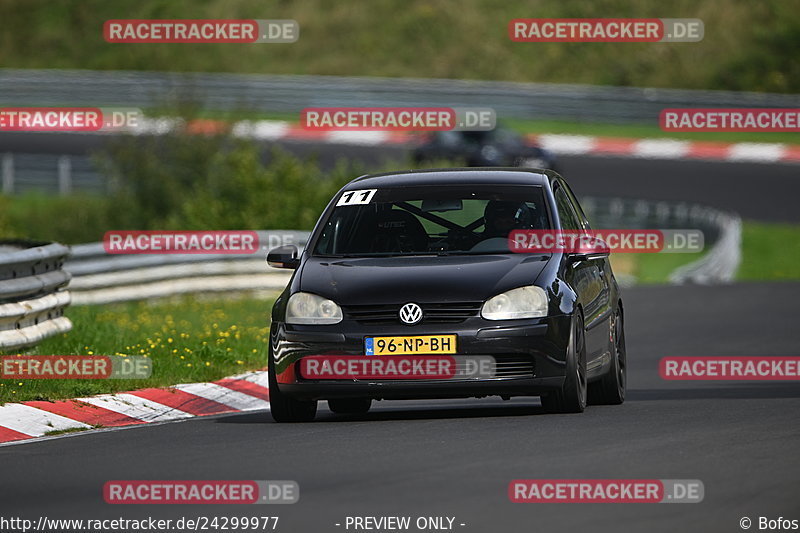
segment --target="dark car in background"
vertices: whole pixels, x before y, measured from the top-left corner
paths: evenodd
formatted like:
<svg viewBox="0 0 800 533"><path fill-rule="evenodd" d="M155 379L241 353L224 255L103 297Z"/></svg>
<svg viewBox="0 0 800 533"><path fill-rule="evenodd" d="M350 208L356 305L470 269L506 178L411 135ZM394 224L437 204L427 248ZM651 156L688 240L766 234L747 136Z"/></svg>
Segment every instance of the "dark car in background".
<svg viewBox="0 0 800 533"><path fill-rule="evenodd" d="M510 129L501 126L490 131L441 131L422 135L414 149L412 157L415 163L420 164L445 160L452 161L463 161L467 167L517 167L550 169L559 172L555 155Z"/></svg>
<svg viewBox="0 0 800 533"><path fill-rule="evenodd" d="M289 284L273 306L268 365L271 412L277 422L308 421L314 419L318 400L327 400L332 411L339 413L365 413L375 399L402 399L539 396L545 409L551 412L582 412L588 402L619 405L625 398L626 363L622 300L606 252L516 253L510 249L509 234L515 230L589 230L589 223L565 181L553 171L510 169L448 169L365 176L352 181L335 196L322 215L301 255L294 246L279 247L268 254L269 265L296 270ZM491 356L494 366L492 375L447 379L313 379L302 368L303 359L321 357L390 358L398 355L391 347L402 346L406 339L421 339L406 353L427 358L447 344L454 359Z"/></svg>

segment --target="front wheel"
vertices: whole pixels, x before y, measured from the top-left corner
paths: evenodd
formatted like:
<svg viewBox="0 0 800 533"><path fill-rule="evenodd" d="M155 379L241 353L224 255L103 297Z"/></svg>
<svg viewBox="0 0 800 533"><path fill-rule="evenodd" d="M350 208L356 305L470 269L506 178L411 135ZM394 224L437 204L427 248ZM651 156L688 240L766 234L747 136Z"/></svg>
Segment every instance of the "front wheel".
<svg viewBox="0 0 800 533"><path fill-rule="evenodd" d="M614 323L611 328L612 340L612 356L611 365L606 375L600 380L592 384L589 389L589 402L596 405L618 405L624 403L626 391L626 351L623 318L618 309L614 316Z"/></svg>
<svg viewBox="0 0 800 533"><path fill-rule="evenodd" d="M278 388L274 370L274 365L271 363L268 369L270 413L275 422L282 423L311 422L315 417L318 404L317 400L309 401L302 401L291 398L280 392Z"/></svg>
<svg viewBox="0 0 800 533"><path fill-rule="evenodd" d="M566 373L564 385L561 389L541 397L542 405L547 412L554 413L580 413L584 411L587 403L587 379L585 338L583 320L580 312L576 310L572 323L566 357Z"/></svg>

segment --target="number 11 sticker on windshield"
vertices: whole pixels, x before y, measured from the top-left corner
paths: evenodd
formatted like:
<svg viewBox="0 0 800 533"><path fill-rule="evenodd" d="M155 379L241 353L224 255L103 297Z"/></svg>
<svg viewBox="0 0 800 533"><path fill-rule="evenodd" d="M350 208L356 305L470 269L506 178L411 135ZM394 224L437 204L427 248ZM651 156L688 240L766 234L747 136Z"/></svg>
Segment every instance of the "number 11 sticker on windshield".
<svg viewBox="0 0 800 533"><path fill-rule="evenodd" d="M368 204L378 189L369 189L367 190L362 190L348 191L343 194L337 202L336 206L344 206Z"/></svg>

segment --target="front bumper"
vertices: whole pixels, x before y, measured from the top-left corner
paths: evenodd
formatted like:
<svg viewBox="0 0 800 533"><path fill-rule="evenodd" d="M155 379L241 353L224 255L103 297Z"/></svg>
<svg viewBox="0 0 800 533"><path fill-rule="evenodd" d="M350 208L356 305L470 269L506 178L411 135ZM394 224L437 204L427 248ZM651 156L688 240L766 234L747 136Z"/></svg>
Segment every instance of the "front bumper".
<svg viewBox="0 0 800 533"><path fill-rule="evenodd" d="M498 396L537 396L559 388L563 385L565 373L565 357L571 322L569 314L522 321L488 321L475 316L457 324L421 324L411 327L400 325L364 325L351 320L328 326L301 326L275 322L271 328L270 365L274 365L277 383L280 392L301 400L364 397L376 399L418 399ZM366 357L364 349L364 337L373 336L457 335L457 353L452 357L490 355L498 362L495 377L424 380L366 380L362 379L316 380L303 378L298 371L299 361L304 357L315 355L356 355Z"/></svg>

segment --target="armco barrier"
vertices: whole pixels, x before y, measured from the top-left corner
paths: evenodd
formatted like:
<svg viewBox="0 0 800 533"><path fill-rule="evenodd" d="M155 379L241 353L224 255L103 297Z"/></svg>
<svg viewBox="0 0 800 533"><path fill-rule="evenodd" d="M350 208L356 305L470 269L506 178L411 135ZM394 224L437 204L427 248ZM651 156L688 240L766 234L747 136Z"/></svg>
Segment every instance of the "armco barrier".
<svg viewBox="0 0 800 533"><path fill-rule="evenodd" d="M583 198L581 203L594 228L698 229L704 232L705 252L701 258L674 271L669 277L669 281L676 284L690 283L707 284L725 283L733 281L741 260L741 220L738 215L718 210L710 207L685 203L674 203L614 198Z"/></svg>
<svg viewBox="0 0 800 533"><path fill-rule="evenodd" d="M70 275L61 268L70 250L64 245L21 241L0 241L0 352L29 347L52 335L69 331L72 327L70 320L63 316L63 310L70 302L70 294L64 289L70 281Z"/></svg>
<svg viewBox="0 0 800 533"><path fill-rule="evenodd" d="M73 276L70 288L74 305L106 303L169 296L187 293L240 291L245 292L274 291L283 289L292 275L288 271L269 268L266 263L266 255L269 250L282 244L293 244L302 249L308 240L309 232L289 230L257 231L261 248L258 253L246 255L220 254L106 254L102 243L92 243L73 246L72 253L64 268Z"/></svg>
<svg viewBox="0 0 800 533"><path fill-rule="evenodd" d="M662 108L701 107L765 107L794 108L800 106L800 96L785 94L594 86L589 85L432 79L207 73L178 73L174 72L0 69L0 106L52 106L131 107L152 108L177 103L179 99L195 101L204 109L299 113L304 107L327 106L388 107L399 106L493 107L500 117L507 117L613 123L656 123Z"/></svg>

